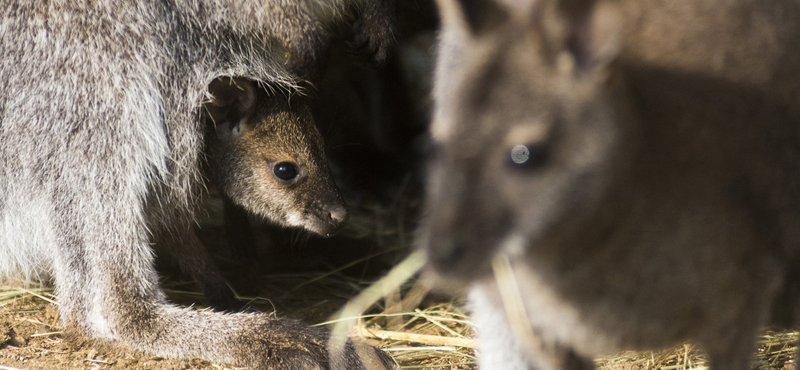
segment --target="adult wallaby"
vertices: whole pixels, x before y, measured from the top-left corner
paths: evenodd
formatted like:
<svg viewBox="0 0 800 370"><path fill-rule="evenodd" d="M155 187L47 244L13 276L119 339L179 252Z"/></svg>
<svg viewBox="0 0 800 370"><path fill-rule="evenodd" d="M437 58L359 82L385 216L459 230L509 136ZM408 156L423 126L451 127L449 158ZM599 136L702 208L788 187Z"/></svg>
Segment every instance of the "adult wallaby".
<svg viewBox="0 0 800 370"><path fill-rule="evenodd" d="M279 90L271 90L247 79L223 77L212 81L209 87L210 98L203 103L201 114L205 127L205 139L206 173L211 183L220 190L225 201L225 222L229 235L230 248L243 258L255 258L255 246L246 214L242 214L241 208L278 225L302 229L326 238L343 226L348 218L348 210L331 176L326 161L322 138L313 120L309 107L302 96L290 96ZM210 306L217 309L234 310L241 306L213 263L207 257L202 244L190 228L179 234L168 231L158 239L164 243L180 266L198 282Z"/></svg>
<svg viewBox="0 0 800 370"><path fill-rule="evenodd" d="M749 1L563 0L523 2L464 0L439 0L443 23L435 90L436 109L431 130L436 149L430 164L426 222L420 235L433 269L444 278L469 285L471 302L482 344L481 369L593 369L592 357L620 349L656 348L694 339L707 352L711 369L748 370L758 329L767 324L796 325L800 318L800 48L800 3L786 0Z"/></svg>
<svg viewBox="0 0 800 370"><path fill-rule="evenodd" d="M215 362L255 368L284 369L330 368L381 369L394 367L383 353L367 346L348 344L343 359L329 358L326 348L327 333L290 320L277 320L261 314L227 314L181 308L167 303L158 283L149 242L168 225L176 235L190 228L201 182L200 167L204 128L198 115L207 87L217 76L234 75L288 87L296 84L292 73L312 74L328 37L325 26L347 16L351 4L375 15L364 14L361 29L375 31L368 38L380 55L389 40L383 40L380 17L389 2L348 0L336 1L148 1L38 2L4 0L0 2L0 81L4 82L0 97L0 279L52 280L56 290L64 336L72 340L93 340L169 358L199 357Z"/></svg>

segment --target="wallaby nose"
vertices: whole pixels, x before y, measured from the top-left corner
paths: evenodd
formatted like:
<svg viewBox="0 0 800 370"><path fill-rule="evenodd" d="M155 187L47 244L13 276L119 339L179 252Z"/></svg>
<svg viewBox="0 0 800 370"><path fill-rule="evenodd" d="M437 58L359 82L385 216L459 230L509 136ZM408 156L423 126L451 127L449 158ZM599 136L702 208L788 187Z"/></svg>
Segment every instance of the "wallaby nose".
<svg viewBox="0 0 800 370"><path fill-rule="evenodd" d="M342 228L349 218L349 213L346 204L343 202L335 202L334 204L318 209L309 220L308 226L307 224L306 229L319 236L324 237L330 237Z"/></svg>
<svg viewBox="0 0 800 370"><path fill-rule="evenodd" d="M342 205L331 207L328 211L331 222L337 229L344 225L349 218L349 213L347 207Z"/></svg>
<svg viewBox="0 0 800 370"><path fill-rule="evenodd" d="M481 255L471 248L470 241L439 239L430 241L430 245L426 247L428 254L428 262L433 269L439 276L447 279L453 278L463 282L467 282L475 278L487 274L487 269L486 256Z"/></svg>
<svg viewBox="0 0 800 370"><path fill-rule="evenodd" d="M430 262L440 271L447 271L452 269L459 263L460 263L465 256L465 251L466 249L462 243L458 243L454 241L445 241L443 240L436 244L435 248L431 248L429 254Z"/></svg>

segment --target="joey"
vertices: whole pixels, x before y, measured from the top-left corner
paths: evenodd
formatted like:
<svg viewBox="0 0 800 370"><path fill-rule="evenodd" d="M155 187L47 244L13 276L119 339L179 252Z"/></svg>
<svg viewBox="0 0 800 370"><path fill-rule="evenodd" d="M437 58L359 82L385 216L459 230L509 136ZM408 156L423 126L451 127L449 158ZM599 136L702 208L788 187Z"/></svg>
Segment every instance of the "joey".
<svg viewBox="0 0 800 370"><path fill-rule="evenodd" d="M223 199L225 229L230 250L244 263L257 260L255 240L249 225L248 212L280 226L299 228L323 237L328 237L342 227L348 218L348 210L329 172L325 156L322 138L315 125L303 97L290 97L279 91L272 91L248 79L221 77L209 84L209 99L203 104L201 118L205 127L205 171L211 183L219 189ZM222 310L237 310L242 308L212 262L208 260L202 244L190 230L184 234L161 239L181 267L199 284L210 306Z"/></svg>
<svg viewBox="0 0 800 370"><path fill-rule="evenodd" d="M213 97L203 105L206 111L208 164L211 181L234 203L261 217L283 226L302 228L321 236L329 236L341 227L348 217L347 208L332 179L327 165L321 136L302 97L287 97L277 91L273 97L265 88L257 88L252 82L241 79L220 78L211 83L208 90Z"/></svg>

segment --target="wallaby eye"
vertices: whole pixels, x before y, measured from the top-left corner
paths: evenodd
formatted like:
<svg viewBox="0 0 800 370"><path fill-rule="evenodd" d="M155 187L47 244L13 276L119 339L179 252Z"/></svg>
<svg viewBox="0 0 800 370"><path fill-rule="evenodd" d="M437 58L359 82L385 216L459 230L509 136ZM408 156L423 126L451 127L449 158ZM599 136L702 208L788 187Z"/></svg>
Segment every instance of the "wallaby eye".
<svg viewBox="0 0 800 370"><path fill-rule="evenodd" d="M295 164L288 162L278 162L273 168L273 173L275 177L281 180L286 181L290 181L298 176L299 172Z"/></svg>
<svg viewBox="0 0 800 370"><path fill-rule="evenodd" d="M516 166L533 169L543 166L547 161L549 157L549 146L545 143L538 143L536 144L518 144L513 147L510 152L510 156L512 163Z"/></svg>
<svg viewBox="0 0 800 370"><path fill-rule="evenodd" d="M530 158L530 152L529 148L525 145L520 144L513 147L511 153L511 157L512 161L516 164L523 164L527 162Z"/></svg>

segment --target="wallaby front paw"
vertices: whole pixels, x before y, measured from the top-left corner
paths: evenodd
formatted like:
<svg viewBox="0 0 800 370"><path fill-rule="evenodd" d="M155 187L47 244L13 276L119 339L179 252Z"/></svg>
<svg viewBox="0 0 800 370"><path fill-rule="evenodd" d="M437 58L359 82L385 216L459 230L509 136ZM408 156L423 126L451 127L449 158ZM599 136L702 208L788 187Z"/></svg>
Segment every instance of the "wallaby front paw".
<svg viewBox="0 0 800 370"><path fill-rule="evenodd" d="M314 80L319 78L323 73L325 68L324 57L330 42L328 35L320 29L316 35L309 35L304 42L295 42L285 45L286 53L285 68L292 74L300 78L308 80Z"/></svg>
<svg viewBox="0 0 800 370"><path fill-rule="evenodd" d="M385 370L390 369L394 370L399 368L395 361L385 352L368 344L359 342L354 342L352 345L352 352L354 355L353 359L366 370ZM347 369L350 369L352 365L348 364ZM348 351L351 351L350 346L348 346Z"/></svg>
<svg viewBox="0 0 800 370"><path fill-rule="evenodd" d="M363 20L358 20L353 24L354 31L353 38L349 41L346 42L349 49L348 54L355 58L357 65L378 64L382 63L386 57L382 57L380 63L377 59L376 51L370 37L363 31L364 27Z"/></svg>
<svg viewBox="0 0 800 370"><path fill-rule="evenodd" d="M355 53L365 59L371 59L375 64L380 65L387 59L389 54L395 43L395 15L394 2L388 0L384 1L372 1L365 8L359 19L354 25L354 36L352 41L348 43Z"/></svg>
<svg viewBox="0 0 800 370"><path fill-rule="evenodd" d="M239 350L237 366L245 366L256 369L304 370L308 369L331 370L395 370L399 368L392 358L382 351L364 343L355 342L348 340L344 350L331 352L328 347L330 335L325 329L305 327L302 323L289 320L272 320L253 338L243 338Z"/></svg>

